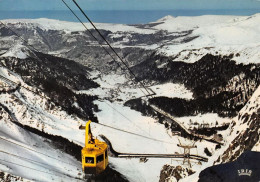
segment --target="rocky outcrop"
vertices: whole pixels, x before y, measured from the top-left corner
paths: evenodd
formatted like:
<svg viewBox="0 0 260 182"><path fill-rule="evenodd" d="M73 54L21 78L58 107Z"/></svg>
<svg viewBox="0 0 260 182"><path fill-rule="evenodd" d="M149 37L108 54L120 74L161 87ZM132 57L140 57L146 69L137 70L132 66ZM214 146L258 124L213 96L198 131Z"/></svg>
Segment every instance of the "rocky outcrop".
<svg viewBox="0 0 260 182"><path fill-rule="evenodd" d="M179 180L191 175L195 173L194 171L188 168L183 168L182 166L178 166L164 165L162 169L160 174L160 178L159 182L175 182L179 181Z"/></svg>
<svg viewBox="0 0 260 182"><path fill-rule="evenodd" d="M17 176L15 176L6 172L4 172L0 171L0 181L5 182L10 182L14 181L19 182L28 181L30 180L27 180L21 177Z"/></svg>
<svg viewBox="0 0 260 182"><path fill-rule="evenodd" d="M221 155L217 161L217 163L223 163L233 161L239 157L242 153L248 150L253 150L260 151L259 145L260 137L259 139L260 126L260 85L251 98L241 111L239 113L232 123L229 129L230 132L227 138L230 138L230 143L225 152Z"/></svg>

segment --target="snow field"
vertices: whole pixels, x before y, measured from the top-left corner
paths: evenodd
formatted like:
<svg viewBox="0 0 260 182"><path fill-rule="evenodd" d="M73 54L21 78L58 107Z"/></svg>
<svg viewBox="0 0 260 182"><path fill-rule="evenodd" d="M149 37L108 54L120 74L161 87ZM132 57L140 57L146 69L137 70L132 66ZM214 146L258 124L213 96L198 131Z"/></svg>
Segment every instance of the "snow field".
<svg viewBox="0 0 260 182"><path fill-rule="evenodd" d="M239 63L247 64L252 63L259 63L260 58L259 49L260 36L259 35L260 27L258 22L260 21L260 14L256 14L252 16L214 16L210 15L194 17L178 17L176 18L169 16L165 18L157 21L163 23L156 26L155 28L160 29L168 30L170 32L178 32L190 30L194 30L190 36L198 36L198 38L186 43L177 44L175 43L163 46L158 52L170 56L175 56L179 54L185 54L174 60L176 61L195 62L201 58L195 55L199 54L203 56L208 53L215 55L215 54L228 55L233 53L237 53L241 54L233 59Z"/></svg>
<svg viewBox="0 0 260 182"><path fill-rule="evenodd" d="M142 116L139 112L135 111L123 106L119 103L107 103L100 101L95 102L99 107L101 111L96 113L97 116L100 122L107 125L125 130L131 132L139 134L152 138L163 141L163 142L156 141L125 133L101 126L94 123L91 124L93 134L96 136L101 134L106 136L110 141L116 151L123 153L166 154L183 153L182 149L176 146L178 145L180 140L182 144L191 144L192 142L184 139L184 138L170 135L162 124L156 123L155 120L149 117ZM110 161L112 165L117 170L127 177L131 181L145 181L150 182L159 181L160 171L164 164L171 163L171 159L150 159L145 163L140 163L138 159L130 159L114 158L110 157ZM216 145L205 141L199 141L195 144L199 147L190 153L203 156L205 146L207 146L212 152L215 146ZM178 162L175 164L180 165Z"/></svg>
<svg viewBox="0 0 260 182"><path fill-rule="evenodd" d="M230 123L231 118L225 118L219 117L217 113L209 113L205 114L199 114L196 116L178 117L176 117L177 120L183 123L186 128L189 128L191 126L195 126L197 122L198 125L204 124L208 124L210 126L208 127L222 126Z"/></svg>
<svg viewBox="0 0 260 182"><path fill-rule="evenodd" d="M8 49L5 53L0 56L0 58L3 57L13 57L21 59L25 59L29 57L27 54L28 54L28 48L26 46L22 45L23 43L23 42L19 40L17 41L16 41L15 45L12 45L12 47Z"/></svg>
<svg viewBox="0 0 260 182"><path fill-rule="evenodd" d="M103 99L98 101L95 101L101 111L96 113L97 117L101 123L124 130L160 140L165 142L160 142L125 133L98 125L99 124L92 123L91 125L94 136L105 135L110 141L116 151L123 153L166 154L183 153L183 149L178 147L179 141L183 144L193 144L193 142L178 136L172 136L171 132L165 129L164 125L157 123L155 119L144 116L140 113L127 107L123 106L123 102L114 101L119 98L124 101L130 99L141 97L143 94L140 90L135 89L123 84L126 80L123 76L101 75L95 74L96 80L102 87L90 91L80 91L78 92L90 93L94 94ZM145 181L150 182L159 181L160 171L164 164L182 165L182 159L178 159L178 161L167 159L150 159L145 163L140 163L138 159L132 159L116 158L110 157L110 162L115 169L127 177L131 181ZM191 91L187 90L184 86L179 84L165 83L166 84L155 85L150 87L155 91L157 96L176 97L187 99L193 99ZM230 120L218 117L218 115L213 113L202 115L191 117L177 118L188 127L189 125L189 120L196 121L200 123L206 122L204 123L215 124L216 120L221 125ZM206 141L196 141L197 148L191 150L191 154L200 155L206 157L204 150L207 147L209 151L214 154L216 145ZM120 89L111 101L102 100L111 95L111 90L116 90L119 86ZM197 164L197 161L193 161L193 170L201 170L202 166Z"/></svg>
<svg viewBox="0 0 260 182"><path fill-rule="evenodd" d="M75 93L84 93L90 95L96 95L100 98L105 99L103 98L108 98L110 97L114 99L120 99L124 101L144 96L143 92L147 93L146 92L142 87L136 87L135 83L133 86L127 84L127 80L124 75L120 75L111 74L107 75L99 75L94 81L98 83L100 87L92 89L79 91L75 91ZM159 84L148 87L151 88L156 94L156 96L163 96L172 98L176 97L186 99L188 100L193 99L193 93L189 90L182 84L165 83L163 84ZM95 75L98 73L94 73Z"/></svg>
<svg viewBox="0 0 260 182"><path fill-rule="evenodd" d="M34 181L77 181L75 177L79 178L83 178L81 171L81 163L77 161L71 156L63 153L58 150L56 150L54 146L52 146L51 142L40 137L25 130L10 122L8 119L5 118L0 121L0 143L1 147L0 152L0 157L1 161L0 170L11 174L16 176L20 176L26 179Z"/></svg>

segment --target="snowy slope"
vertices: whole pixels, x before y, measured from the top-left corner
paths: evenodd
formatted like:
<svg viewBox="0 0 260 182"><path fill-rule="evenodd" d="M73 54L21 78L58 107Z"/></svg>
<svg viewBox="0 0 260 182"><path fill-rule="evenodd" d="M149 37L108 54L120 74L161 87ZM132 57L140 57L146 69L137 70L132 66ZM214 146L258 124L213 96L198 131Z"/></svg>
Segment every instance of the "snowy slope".
<svg viewBox="0 0 260 182"><path fill-rule="evenodd" d="M156 121L154 118L143 116L141 113L124 106L123 104L125 100L141 97L144 94L137 88L133 89L131 85L123 84L125 80L124 76L104 75L97 78L96 80L101 86L100 88L86 91L79 91L79 93L88 93L98 95L102 100L95 102L100 110L100 111L96 113L99 121L104 124L131 132L143 135L152 138L148 139L114 130L92 123L92 130L95 135L105 135L111 142L115 150L122 153L159 154L172 154L177 153L182 154L183 150L176 145L180 142L183 144L191 144L191 141L178 136L173 136L170 130L166 130L164 126ZM114 168L126 176L130 181L153 182L159 181L161 167L166 164L171 164L178 165L182 164L182 159L173 160L169 159L150 159L145 163L140 163L138 159L122 159L110 157L110 161ZM151 86L157 95L163 96L176 97L187 99L192 99L192 92L185 88L184 85L167 83ZM199 141L195 144L199 147L191 151L195 155L199 154L205 156L204 151L206 146L210 151L214 151L216 145L206 141ZM213 114L207 114L200 117L198 121L203 120L206 122L214 122L210 116L214 115L214 116L219 122L223 120L228 121ZM200 169L195 160L193 164L199 169ZM110 101L105 101L110 96ZM122 99L123 101L117 101L117 99ZM117 90L120 85L120 91ZM94 77L98 77L96 73ZM153 139L161 141L158 141L151 140Z"/></svg>
<svg viewBox="0 0 260 182"><path fill-rule="evenodd" d="M181 122L188 128L194 126L195 123L200 124L207 124L212 127L213 126L222 126L226 124L229 124L231 118L227 118L219 117L218 114L214 113L208 113L206 114L199 114L196 116L192 116L180 117L176 117L177 120Z"/></svg>
<svg viewBox="0 0 260 182"><path fill-rule="evenodd" d="M198 172L191 176L180 181L187 182L195 182L198 180L199 172L200 171L215 164L223 163L235 160L238 157L247 150L257 151L260 152L259 143L259 113L260 85L246 105L241 110L237 117L233 118L232 124L230 125L229 129L222 133L225 143L223 147L219 150L215 151L207 164L203 165L201 169L197 169ZM253 116L258 113L258 120Z"/></svg>
<svg viewBox="0 0 260 182"><path fill-rule="evenodd" d="M0 171L6 172L16 176L22 177L22 178L34 181L83 181L81 180L76 180L82 178L81 167L81 163L76 160L71 155L65 154L58 150L55 150L55 148L50 141L31 133L16 125L11 122L8 114L2 108L1 112L0 133L0 143L1 147L0 154Z"/></svg>
<svg viewBox="0 0 260 182"><path fill-rule="evenodd" d="M28 54L26 50L28 49L24 46L18 44L16 45L2 55L0 56L3 57L15 57L21 59L25 59L29 56L26 54Z"/></svg>
<svg viewBox="0 0 260 182"><path fill-rule="evenodd" d="M64 153L60 150L58 150L54 143L50 140L31 133L13 122L19 122L24 125L55 135L59 135L81 144L83 143L84 137L84 133L78 130L79 123L74 120L66 123L67 114L59 109L50 111L44 107L49 101L44 97L36 96L27 90L23 89L14 89L14 85L7 82L8 87L4 88L7 92L1 92L0 97L1 108L0 113L1 120L0 123L0 143L1 147L0 154L0 171L4 172L6 180L9 174L14 177L10 179L21 181L25 180L38 181L82 181L83 176L80 162L70 155ZM0 71L0 75L22 85L28 89L33 90L33 88L26 85L18 75L1 66ZM15 52L19 55L19 51ZM73 127L73 132L71 131Z"/></svg>
<svg viewBox="0 0 260 182"><path fill-rule="evenodd" d="M260 142L259 135L260 128L259 127L260 118L259 117L259 113L260 105L259 107L260 99L260 86L259 86L246 105L239 113L237 117L235 118L234 119L230 128L230 133L228 133L226 137L227 139L228 146L224 153L220 156L220 160L216 161L219 163L220 162L227 162L235 160L238 157L244 152L247 150L260 151L259 142Z"/></svg>
<svg viewBox="0 0 260 182"><path fill-rule="evenodd" d="M119 103L110 103L105 101L103 102L96 102L101 110L97 115L101 123L102 123L125 130L143 135L161 141L155 141L153 140L131 135L96 125L93 122L92 127L94 134L103 134L110 140L115 150L123 153L158 154L166 154L183 153L182 149L178 147L179 141L183 144L189 144L193 142L178 136L173 136L166 130L164 126L158 123L152 118L143 116L138 112L123 106ZM140 163L138 159L118 159L110 157L110 161L115 167L115 169L121 172L131 181L140 181L153 182L159 181L160 171L164 164L175 164L179 165L182 163L182 159L173 160L169 159L150 159L145 163ZM216 145L205 141L196 142L198 148L192 151L193 155L202 154L206 146L213 151Z"/></svg>
<svg viewBox="0 0 260 182"><path fill-rule="evenodd" d="M49 98L43 94L40 96L33 93L23 88L20 89L12 94L8 93L2 93L0 96L0 100L2 104L10 110L13 114L14 118L22 124L29 126L53 135L58 135L68 139L78 144L83 145L84 139L84 131L78 131L78 127L82 124L83 121L69 115L64 111L60 108L55 107L51 109L49 108L55 105L49 102ZM22 83L22 86L29 89L29 90L33 90L33 88L24 83L20 77L12 72L4 68L0 68L0 74L17 83ZM16 101L19 100L19 102Z"/></svg>
<svg viewBox="0 0 260 182"><path fill-rule="evenodd" d="M192 30L190 37L198 37L193 40L186 43L169 43L161 48L158 52L165 53L170 56L177 56L178 58L174 60L177 61L194 62L196 61L205 54L210 53L214 55L219 54L226 55L239 53L239 55L233 59L240 63L259 63L260 53L260 37L258 32L260 31L259 20L260 22L260 14L256 14L252 16L213 16L183 17L167 17L157 21L163 23L154 27L154 28L167 30L171 32L179 32L183 31Z"/></svg>
<svg viewBox="0 0 260 182"><path fill-rule="evenodd" d="M91 89L84 91L83 90L79 91L74 91L77 93L84 93L90 95L98 95L100 99L101 98L120 99L123 101L126 101L132 99L142 97L146 91L140 86L136 86L135 83L130 85L128 84L129 80L123 75L109 74L105 75L99 74L95 72L92 72L92 75L94 75L99 78L95 78L95 82L97 82L100 86L99 88ZM155 92L157 96L164 96L173 98L174 97L183 98L188 100L193 98L193 93L189 90L182 84L174 84L169 82L169 83L160 84L156 84L149 87L151 89Z"/></svg>
<svg viewBox="0 0 260 182"><path fill-rule="evenodd" d="M22 170L17 167L10 171L15 165L10 165L11 158L6 158L3 153L2 159L9 161L0 163L6 167L0 170L28 179L34 179L37 181L58 181L62 179L61 175L66 174L73 177L81 171L80 164L75 159L60 152L45 144L45 140L18 127L9 121L15 119L21 123L49 134L61 136L81 145L84 146L84 131L78 130L78 126L85 123L84 121L68 115L59 108L54 107L54 109L49 110L47 106L51 104L45 96L41 97L23 89L18 90L13 93L3 93L0 95L1 103L12 112L14 118L10 118L6 113L1 115L6 117L0 128L3 138L30 148L39 152L59 158L63 158L78 166L75 170L70 167L62 164L58 160L54 166L50 163L54 160L47 160L45 156L37 156L40 154L32 154L32 150L27 156L28 150L23 148L19 150L7 142L1 141L7 151L19 151L23 157L35 160L46 165L54 171L50 171L44 167L37 164L31 164L27 162L20 163L27 167L43 171L39 173L45 173L41 179L37 173L28 173L29 168ZM94 136L104 135L110 140L114 147L118 152L137 153L164 153L168 154L177 153L182 153L181 149L177 147L179 140L183 143L191 143L180 137L172 137L170 132L166 131L164 126L158 123L152 118L143 116L138 112L124 106L122 102L109 102L105 101L95 101L100 110L96 114L100 122L115 127L162 141L160 142L132 135L109 129L94 123L91 124ZM110 157L110 163L114 168L127 177L130 181L159 181L160 170L164 164L171 163L171 159L151 159L146 163L140 163L138 159L121 159ZM24 86L32 89L21 80L21 78L3 67L1 73L14 81L19 82ZM197 150L193 153L202 152L207 145L211 151L216 146L208 142L201 141ZM107 78L106 83L112 88L112 83L116 80ZM121 98L126 99L129 93L127 91L124 95L122 92ZM185 95L187 91L182 89L183 93L179 90L180 96ZM59 166L65 167L59 170ZM12 153L16 155L19 153ZM174 162L178 164L181 162ZM71 180L76 181L76 179Z"/></svg>

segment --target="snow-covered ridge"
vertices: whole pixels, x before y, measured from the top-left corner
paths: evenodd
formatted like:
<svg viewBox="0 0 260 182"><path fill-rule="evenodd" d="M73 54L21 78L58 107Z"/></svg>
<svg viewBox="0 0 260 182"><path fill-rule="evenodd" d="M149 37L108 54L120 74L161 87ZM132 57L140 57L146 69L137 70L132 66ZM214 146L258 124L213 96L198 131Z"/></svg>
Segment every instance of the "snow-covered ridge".
<svg viewBox="0 0 260 182"><path fill-rule="evenodd" d="M156 21L150 23L162 23L152 28L159 30L166 30L170 32L178 31L179 30L183 31L188 30L195 28L206 27L210 27L214 25L223 25L227 24L232 25L241 25L249 28L251 27L255 27L259 29L258 23L260 18L260 13L250 16L239 16L217 15L212 15L194 16L190 17L188 16L184 16L174 17L170 15L164 17ZM64 21L44 18L37 19L13 19L1 20L5 23L16 24L26 24L29 26L38 26L46 30L57 30L80 31L85 31L85 29L81 23ZM109 30L113 32L120 31L132 31L141 33L145 33L145 31L141 28L137 28L137 26L131 26L123 24L99 23L95 23L98 28L103 29ZM146 27L146 33L153 33ZM85 25L91 28L90 22Z"/></svg>
<svg viewBox="0 0 260 182"><path fill-rule="evenodd" d="M214 15L192 16L181 16L177 17L169 16L169 15L162 18L155 22L162 23L153 28L168 30L169 31L185 30L189 30L195 28L210 27L213 29L215 25L219 27L232 26L240 26L243 28L251 28L255 27L258 31L260 28L258 23L260 18L260 13L250 16L242 16L220 15Z"/></svg>
<svg viewBox="0 0 260 182"><path fill-rule="evenodd" d="M206 54L219 55L228 55L232 54L237 55L232 59L239 63L247 64L250 63L260 63L260 28L259 24L260 20L260 14L256 14L251 16L233 16L211 15L188 17L181 16L177 17L167 16L149 24L143 25L128 25L120 24L96 23L96 26L100 29L111 31L110 38L115 39L111 42L114 47L118 47L122 49L128 47L140 47L144 49L156 50L158 54L163 54L174 57L174 61L182 61L192 63L197 61ZM85 31L84 27L79 23L55 20L42 18L40 19L33 19L3 20L3 22L18 28L24 26L33 28L38 27L44 30L57 30L69 33L76 31ZM142 40L142 36L135 37L134 34L153 35L161 31L167 32L166 36L175 36L170 38L163 37L146 45ZM86 23L87 28L91 28L90 24ZM118 37L122 39L115 40Z"/></svg>
<svg viewBox="0 0 260 182"><path fill-rule="evenodd" d="M174 16L168 15L166 16L161 18L156 21L156 22L161 23L159 22L163 22L176 18Z"/></svg>
<svg viewBox="0 0 260 182"><path fill-rule="evenodd" d="M162 23L154 27L158 29L164 29L173 32L192 30L191 37L198 37L192 41L182 44L169 44L164 46L160 51L161 53L165 53L168 55L178 56L177 61L194 62L207 53L213 54L213 55L217 54L228 55L233 53L237 53L240 55L234 58L238 63L259 63L260 57L260 43L260 36L259 34L260 28L259 24L260 20L260 14L256 14L251 16L212 16L212 15L193 17L175 17L177 18L170 17L164 18Z"/></svg>
<svg viewBox="0 0 260 182"><path fill-rule="evenodd" d="M35 27L39 27L44 30L59 30L71 32L76 31L84 31L86 30L82 25L81 23L72 22L57 20L44 18L41 18L37 19L13 19L3 20L4 23L16 24L20 25L25 24L29 27L31 26ZM143 29L132 26L121 24L98 23L97 23L94 24L100 29L103 29L108 30L112 32L124 31L140 33L146 34L147 33L152 33L155 31L151 30ZM93 29L90 23L85 23L85 24L89 29Z"/></svg>
<svg viewBox="0 0 260 182"><path fill-rule="evenodd" d="M37 135L33 134L18 126L11 122L8 114L2 109L1 111L0 134L1 139L0 166L0 172L3 171L1 175L6 174L0 177L0 181L59 181L78 181L74 178L82 178L81 167L81 163L75 159L71 156L53 148L51 142ZM9 180L6 179L8 174L12 174L9 176Z"/></svg>
<svg viewBox="0 0 260 182"><path fill-rule="evenodd" d="M184 31L185 29L188 30L193 28L197 28L205 26L211 26L215 24L229 23L237 19L237 20L244 17L242 16L237 16L217 15L213 15L193 16L181 16L175 17L168 15L156 21L158 23L163 23L155 27L158 28L159 30L159 28L171 31L182 30Z"/></svg>

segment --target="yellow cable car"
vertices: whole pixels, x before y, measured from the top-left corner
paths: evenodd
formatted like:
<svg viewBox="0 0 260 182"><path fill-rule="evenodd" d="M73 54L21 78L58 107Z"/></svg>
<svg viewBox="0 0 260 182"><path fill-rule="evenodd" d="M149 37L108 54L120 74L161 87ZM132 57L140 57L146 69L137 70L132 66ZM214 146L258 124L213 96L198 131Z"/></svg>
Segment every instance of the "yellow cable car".
<svg viewBox="0 0 260 182"><path fill-rule="evenodd" d="M91 132L90 125L91 121L88 121L85 127L82 127L81 125L80 129L85 129L85 146L82 150L81 152L82 158L82 168L86 175L87 174L93 174L95 175L100 173L105 170L108 164L108 152L107 150L108 148L106 143L99 140L98 139L94 139Z"/></svg>

